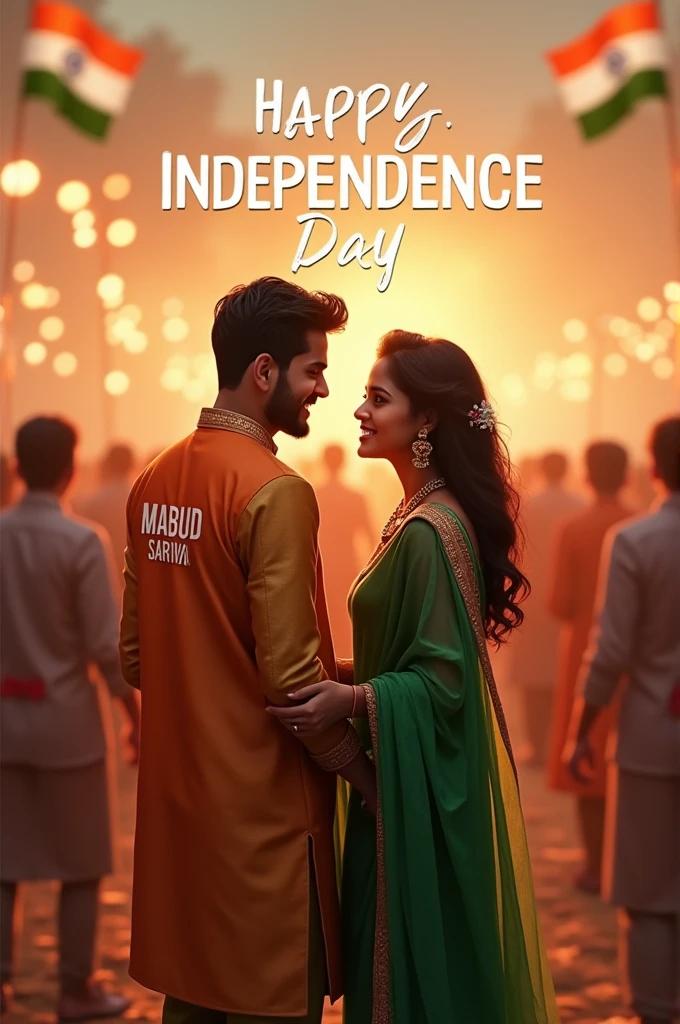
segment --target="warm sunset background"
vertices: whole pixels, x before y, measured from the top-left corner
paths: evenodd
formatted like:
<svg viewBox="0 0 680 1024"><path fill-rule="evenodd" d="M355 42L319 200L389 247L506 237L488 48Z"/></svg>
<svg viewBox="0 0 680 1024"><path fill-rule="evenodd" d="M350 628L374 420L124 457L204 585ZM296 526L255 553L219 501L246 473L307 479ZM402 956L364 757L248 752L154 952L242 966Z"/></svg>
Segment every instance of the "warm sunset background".
<svg viewBox="0 0 680 1024"><path fill-rule="evenodd" d="M663 288L680 276L680 242L671 204L670 162L662 102L646 102L610 133L587 144L562 108L543 54L583 31L610 6L608 0L573 0L568 4L489 0L463 5L427 0L411 5L304 3L234 5L211 0L81 0L103 27L148 53L126 112L103 143L82 136L43 102L29 101L21 155L34 161L42 171L39 189L20 202L12 261L33 263L33 281L59 290L59 302L51 308L26 309L15 281L13 422L45 408L69 414L82 425L85 457L95 457L108 439L131 439L140 451L156 450L192 429L199 408L215 398L208 336L214 302L233 285L266 273L288 276L301 231L295 216L306 210L304 186L289 194L284 212L207 211L190 198L187 211L160 211L160 156L165 148L197 160L200 154L359 153L352 115L345 118L334 142L255 134L255 78L284 78L284 112L301 84L309 87L318 112L330 87L344 83L357 91L373 83L430 83L415 112L434 106L444 110L418 152L486 155L490 153L543 153L542 211L466 211L460 203L451 211L365 211L358 201L349 212L333 211L341 236L335 253L294 278L303 286L337 291L347 300L351 315L347 333L331 342L330 399L315 409L310 438L301 443L283 439L283 458L309 459L330 439L356 446L353 418L379 334L396 326L442 335L463 344L477 360L511 436L515 455L555 443L575 452L592 433L618 436L639 454L649 422L678 406L677 376L672 377L673 335ZM402 218L407 225L392 284L382 296L375 290L380 271L336 266L339 244L354 230L372 238L381 225L390 237ZM29 5L23 0L2 5L2 165L12 156L20 43ZM136 307L147 348L137 353L103 343L103 309L95 287L104 271L119 274L125 281L124 303ZM57 208L56 189L73 178L89 185L98 239L89 249L74 246L71 215ZM369 128L368 152L389 152L398 129L387 109ZM104 241L105 225L117 217L131 218L138 228L134 244L118 249ZM675 59L674 92L679 96L680 9L667 1L664 10ZM104 198L101 183L113 172L129 176L132 190L120 201ZM119 369L130 379L126 393L111 398L103 389L104 374ZM41 340L40 324L49 315L64 321L61 338ZM77 357L77 368L68 377L56 374L53 359L65 351ZM573 318L587 325L588 336L576 342L565 339L562 326ZM38 341L48 350L41 363L31 366L23 356L26 345ZM613 316L627 318L628 334L620 339L609 330Z"/></svg>

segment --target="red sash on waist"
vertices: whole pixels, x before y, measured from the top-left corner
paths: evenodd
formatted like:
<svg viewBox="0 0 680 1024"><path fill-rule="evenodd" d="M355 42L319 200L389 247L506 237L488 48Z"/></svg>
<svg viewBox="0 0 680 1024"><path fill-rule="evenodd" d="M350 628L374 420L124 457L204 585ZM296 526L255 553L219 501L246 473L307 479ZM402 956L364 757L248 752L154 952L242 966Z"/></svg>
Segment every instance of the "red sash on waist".
<svg viewBox="0 0 680 1024"><path fill-rule="evenodd" d="M0 696L3 698L9 698L39 701L45 698L46 689L44 680L40 679L20 679L8 676L1 679L0 684Z"/></svg>

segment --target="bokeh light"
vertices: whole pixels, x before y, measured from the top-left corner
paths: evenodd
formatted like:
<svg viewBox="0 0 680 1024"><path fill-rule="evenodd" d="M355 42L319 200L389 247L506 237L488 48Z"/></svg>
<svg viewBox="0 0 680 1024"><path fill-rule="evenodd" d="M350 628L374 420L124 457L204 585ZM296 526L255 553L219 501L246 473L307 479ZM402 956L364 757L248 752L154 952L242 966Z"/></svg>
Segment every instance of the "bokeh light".
<svg viewBox="0 0 680 1024"><path fill-rule="evenodd" d="M142 317L142 311L139 306L132 304L127 304L120 309L119 314L120 316L132 321L135 326L138 325Z"/></svg>
<svg viewBox="0 0 680 1024"><path fill-rule="evenodd" d="M613 377L620 377L624 376L628 369L628 361L624 355L620 353L614 352L608 354L603 361L603 368L605 373Z"/></svg>
<svg viewBox="0 0 680 1024"><path fill-rule="evenodd" d="M623 317L619 316L611 317L609 324L609 332L616 337L621 338L625 337L628 331L629 325L627 320Z"/></svg>
<svg viewBox="0 0 680 1024"><path fill-rule="evenodd" d="M664 297L668 302L680 302L680 281L670 281L665 284L663 291Z"/></svg>
<svg viewBox="0 0 680 1024"><path fill-rule="evenodd" d="M189 324L181 317L177 316L167 319L164 323L162 329L163 336L168 342L175 343L185 340L189 332Z"/></svg>
<svg viewBox="0 0 680 1024"><path fill-rule="evenodd" d="M54 371L58 376L67 377L74 374L78 365L78 361L75 355L69 352L63 352L56 355L52 363Z"/></svg>
<svg viewBox="0 0 680 1024"><path fill-rule="evenodd" d="M667 316L672 322L676 324L680 324L680 301L671 303L667 308Z"/></svg>
<svg viewBox="0 0 680 1024"><path fill-rule="evenodd" d="M48 286L45 290L44 306L48 308L53 308L60 302L60 292L56 287Z"/></svg>
<svg viewBox="0 0 680 1024"><path fill-rule="evenodd" d="M169 356L166 362L166 368L175 369L183 369L188 376L190 361L189 357L181 353L177 353Z"/></svg>
<svg viewBox="0 0 680 1024"><path fill-rule="evenodd" d="M588 334L588 329L586 325L583 321L576 319L570 319L564 323L562 330L564 338L571 343L578 343L584 341Z"/></svg>
<svg viewBox="0 0 680 1024"><path fill-rule="evenodd" d="M35 267L29 260L20 260L14 266L12 272L13 279L19 283L25 283L31 280L35 273Z"/></svg>
<svg viewBox="0 0 680 1024"><path fill-rule="evenodd" d="M122 218L113 221L107 226L106 233L107 241L112 245L116 247L124 247L130 245L135 239L137 232L137 228L133 221Z"/></svg>
<svg viewBox="0 0 680 1024"><path fill-rule="evenodd" d="M187 375L186 370L180 367L167 367L161 375L161 385L165 390L173 392L182 391L187 382Z"/></svg>
<svg viewBox="0 0 680 1024"><path fill-rule="evenodd" d="M84 182L76 180L71 180L61 185L57 191L56 198L58 206L62 211L72 214L86 207L89 203L91 194L89 188Z"/></svg>
<svg viewBox="0 0 680 1024"><path fill-rule="evenodd" d="M92 228L82 228L74 231L73 240L75 245L80 248L89 248L93 246L97 239L97 232Z"/></svg>
<svg viewBox="0 0 680 1024"><path fill-rule="evenodd" d="M116 319L110 328L111 335L118 342L122 342L136 330L136 326L132 320L126 317L117 315Z"/></svg>
<svg viewBox="0 0 680 1024"><path fill-rule="evenodd" d="M124 349L133 354L138 354L146 350L148 346L148 338L146 334L133 328L133 330L127 333L122 342Z"/></svg>
<svg viewBox="0 0 680 1024"><path fill-rule="evenodd" d="M673 378L675 371L675 366L673 360L666 356L661 356L654 360L651 367L652 371L656 377L662 380L667 380Z"/></svg>
<svg viewBox="0 0 680 1024"><path fill-rule="evenodd" d="M54 341L60 339L64 333L65 327L63 320L56 316L49 316L42 320L39 326L39 332L42 338L47 341Z"/></svg>
<svg viewBox="0 0 680 1024"><path fill-rule="evenodd" d="M559 361L557 355L547 352L539 353L536 359L532 379L534 386L540 390L550 390L554 385Z"/></svg>
<svg viewBox="0 0 680 1024"><path fill-rule="evenodd" d="M20 295L20 299L23 305L29 309L37 309L45 306L46 294L46 288L37 282L32 282L25 285L21 290Z"/></svg>
<svg viewBox="0 0 680 1024"><path fill-rule="evenodd" d="M169 297L162 302L161 309L164 316L170 318L175 317L179 317L182 313L184 309L184 305L180 299L176 297Z"/></svg>
<svg viewBox="0 0 680 1024"><path fill-rule="evenodd" d="M635 355L638 360L644 363L650 362L654 357L656 353L655 347L647 340L638 343L635 349Z"/></svg>
<svg viewBox="0 0 680 1024"><path fill-rule="evenodd" d="M561 396L566 400L571 402L580 403L588 401L591 396L591 386L588 380L581 378L574 378L561 381L559 388Z"/></svg>
<svg viewBox="0 0 680 1024"><path fill-rule="evenodd" d="M0 305L0 323L4 322L5 316L5 311L4 306Z"/></svg>
<svg viewBox="0 0 680 1024"><path fill-rule="evenodd" d="M669 340L662 334L655 332L651 332L646 335L646 341L653 346L655 353L660 354L666 352L669 347Z"/></svg>
<svg viewBox="0 0 680 1024"><path fill-rule="evenodd" d="M72 218L72 225L75 230L85 229L93 227L95 222L95 215L90 209L82 209L75 213Z"/></svg>
<svg viewBox="0 0 680 1024"><path fill-rule="evenodd" d="M183 389L184 397L191 402L199 402L203 399L206 389L206 384L201 378L194 378L187 381L187 382Z"/></svg>
<svg viewBox="0 0 680 1024"><path fill-rule="evenodd" d="M119 200L125 198L129 193L131 189L131 180L125 173L114 173L106 177L102 185L102 190L105 197L110 200Z"/></svg>
<svg viewBox="0 0 680 1024"><path fill-rule="evenodd" d="M528 394L526 385L521 375L517 373L509 373L502 378L501 385L504 393L510 402L514 405L520 405L525 404L528 399Z"/></svg>
<svg viewBox="0 0 680 1024"><path fill-rule="evenodd" d="M637 309L638 316L643 320L648 322L652 322L658 319L662 313L662 305L658 300L652 297L645 297L638 302Z"/></svg>
<svg viewBox="0 0 680 1024"><path fill-rule="evenodd" d="M25 197L31 194L39 185L41 176L39 169L32 161L25 159L9 162L4 166L0 175L0 187L5 194L12 197Z"/></svg>
<svg viewBox="0 0 680 1024"><path fill-rule="evenodd" d="M115 396L119 396L125 393L129 388L130 384L130 380L128 376L124 371L118 370L114 370L107 373L104 382L104 387L108 394Z"/></svg>
<svg viewBox="0 0 680 1024"><path fill-rule="evenodd" d="M124 288L124 281L119 275L111 273L102 276L97 283L96 289L99 297L104 300L111 300L117 297L122 296Z"/></svg>
<svg viewBox="0 0 680 1024"><path fill-rule="evenodd" d="M671 320L663 318L657 322L654 329L657 334L659 334L669 341L675 337L676 331L676 327Z"/></svg>
<svg viewBox="0 0 680 1024"><path fill-rule="evenodd" d="M43 343L35 341L28 344L24 347L23 356L27 364L34 366L41 364L45 359L47 355L47 348Z"/></svg>
<svg viewBox="0 0 680 1024"><path fill-rule="evenodd" d="M576 352L566 358L565 363L565 369L568 377L579 378L587 377L592 373L593 367L592 360L589 355L583 352Z"/></svg>

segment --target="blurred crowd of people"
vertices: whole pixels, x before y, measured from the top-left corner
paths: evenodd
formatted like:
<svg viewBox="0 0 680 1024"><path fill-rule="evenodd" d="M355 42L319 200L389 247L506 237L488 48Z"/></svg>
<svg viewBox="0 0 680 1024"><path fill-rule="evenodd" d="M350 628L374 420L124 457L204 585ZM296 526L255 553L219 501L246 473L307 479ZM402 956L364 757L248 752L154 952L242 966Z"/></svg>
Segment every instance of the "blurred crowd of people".
<svg viewBox="0 0 680 1024"><path fill-rule="evenodd" d="M525 623L497 658L500 681L523 711L524 759L545 772L548 787L574 795L585 860L574 882L584 892L610 895L627 913L629 940L627 978L653 1020L666 1021L680 985L680 633L680 418L662 423L652 435L649 467L633 466L625 446L611 440L590 443L577 467L559 450L519 459L525 542L523 569L533 588L524 606ZM13 968L13 936L17 884L45 877L60 881L61 1017L74 1020L124 1011L126 1000L93 982L98 885L114 864L114 834L109 823L104 732L91 669L121 703L127 720L130 758L135 758L139 712L119 673L117 636L122 584L126 502L133 480L145 463L128 444L112 444L98 465L75 475L77 436L68 423L38 417L18 430L15 463L3 456L0 468L2 644L0 673L2 693L2 1001L9 994ZM401 497L397 484L374 463L362 490L346 483L346 449L333 443L317 459L296 466L316 488L320 510L320 538L331 621L338 657L351 657L351 629L345 600L351 584L377 543L379 530ZM619 718L631 692L637 692L633 743L641 752L632 762L614 748ZM584 726L583 706L597 689L591 678L609 657L618 684ZM623 536L630 547L614 593L606 588L613 537ZM621 799L621 772L658 784ZM575 748L587 754L588 770L580 773L569 755ZM648 843L624 855L642 826ZM39 819L21 814L27 800L40 808ZM644 753L665 741L663 761ZM624 613L613 606L624 593L629 606ZM600 632L592 629L605 602ZM622 808L641 821L622 820Z"/></svg>

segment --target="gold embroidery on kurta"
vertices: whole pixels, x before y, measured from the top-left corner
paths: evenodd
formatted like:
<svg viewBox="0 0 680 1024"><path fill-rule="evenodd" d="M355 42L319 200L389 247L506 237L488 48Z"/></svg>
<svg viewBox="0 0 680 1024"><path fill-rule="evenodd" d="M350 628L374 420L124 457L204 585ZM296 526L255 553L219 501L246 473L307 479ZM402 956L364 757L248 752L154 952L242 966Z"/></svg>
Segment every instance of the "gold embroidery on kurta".
<svg viewBox="0 0 680 1024"><path fill-rule="evenodd" d="M278 449L271 436L265 428L254 420L246 416L222 409L206 407L202 409L197 426L201 428L216 428L234 432L253 438L275 455Z"/></svg>
<svg viewBox="0 0 680 1024"><path fill-rule="evenodd" d="M376 862L377 872L376 911L373 968L373 1005L372 1024L390 1024L390 971L387 917L387 899L384 854L385 843L381 796L379 758L379 731L376 695L372 686L367 683L361 685L365 693L368 718L372 741L372 754L376 767L378 794L376 822Z"/></svg>

